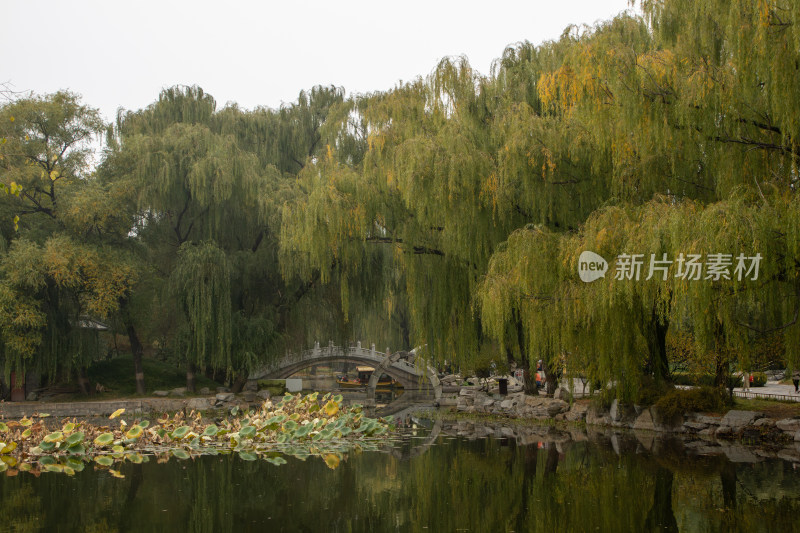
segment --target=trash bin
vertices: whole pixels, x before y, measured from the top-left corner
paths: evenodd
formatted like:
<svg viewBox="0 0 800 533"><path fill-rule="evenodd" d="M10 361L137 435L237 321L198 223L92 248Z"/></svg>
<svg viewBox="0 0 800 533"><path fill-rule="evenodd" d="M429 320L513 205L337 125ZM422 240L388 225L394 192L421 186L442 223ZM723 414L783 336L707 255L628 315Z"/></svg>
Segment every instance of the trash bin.
<svg viewBox="0 0 800 533"><path fill-rule="evenodd" d="M507 395L508 393L508 379L504 378L500 378L499 380L498 378L499 390L499 394L503 395Z"/></svg>

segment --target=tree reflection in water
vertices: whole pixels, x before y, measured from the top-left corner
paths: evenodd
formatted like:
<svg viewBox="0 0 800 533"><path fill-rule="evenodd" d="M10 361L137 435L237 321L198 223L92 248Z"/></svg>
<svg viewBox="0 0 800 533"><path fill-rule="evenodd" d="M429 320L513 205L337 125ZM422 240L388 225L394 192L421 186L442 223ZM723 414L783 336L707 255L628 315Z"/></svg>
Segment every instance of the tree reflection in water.
<svg viewBox="0 0 800 533"><path fill-rule="evenodd" d="M693 457L679 445L657 444L649 452L634 440L624 438L612 446L606 441L519 442L512 439L479 438L471 440L449 436L446 427L432 446L420 428L392 453L350 453L333 469L316 456L305 461L289 458L288 464L278 467L262 461L248 462L234 457L210 456L184 461L122 465L123 479L112 479L107 472L88 468L74 477L46 474L38 478L22 473L14 477L0 477L0 529L16 531L141 531L164 530L203 532L264 530L277 531L504 531L527 532L580 531L791 531L800 512L800 475L789 463L773 460L752 464L733 463L722 457Z"/></svg>

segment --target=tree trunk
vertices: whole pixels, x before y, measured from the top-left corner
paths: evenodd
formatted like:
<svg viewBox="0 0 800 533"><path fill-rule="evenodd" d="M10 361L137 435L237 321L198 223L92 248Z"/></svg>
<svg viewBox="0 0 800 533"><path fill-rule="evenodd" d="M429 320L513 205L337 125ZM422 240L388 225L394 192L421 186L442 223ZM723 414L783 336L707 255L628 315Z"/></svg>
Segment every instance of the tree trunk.
<svg viewBox="0 0 800 533"><path fill-rule="evenodd" d="M722 468L720 471L720 478L722 489L724 506L726 510L731 510L736 509L737 505L736 493L737 483L737 474L735 464L725 460Z"/></svg>
<svg viewBox="0 0 800 533"><path fill-rule="evenodd" d="M523 380L524 394L538 396L539 392L534 379L532 378L530 369L526 366L523 370Z"/></svg>
<svg viewBox="0 0 800 533"><path fill-rule="evenodd" d="M545 464L545 475L555 475L556 473L559 460L559 454L555 444L555 442L548 443L548 452Z"/></svg>
<svg viewBox="0 0 800 533"><path fill-rule="evenodd" d="M232 393L240 393L243 389L247 381L247 374L238 374L235 379L232 385L231 390Z"/></svg>
<svg viewBox="0 0 800 533"><path fill-rule="evenodd" d="M26 394L30 394L30 393L35 391L41 387L41 375L39 371L35 369L28 369L25 376L25 386Z"/></svg>
<svg viewBox="0 0 800 533"><path fill-rule="evenodd" d="M546 392L548 396L552 396L555 392L557 388L558 384L558 376L554 368L549 365L545 359L542 364L542 368L545 374Z"/></svg>
<svg viewBox="0 0 800 533"><path fill-rule="evenodd" d="M653 311L652 320L648 325L646 338L648 346L649 355L647 363L645 368L645 372L652 375L658 381L670 381L670 377L669 366L666 349L666 337L669 325L668 322L663 324Z"/></svg>
<svg viewBox="0 0 800 533"><path fill-rule="evenodd" d="M655 475L655 486L652 506L646 517L644 531L658 531L677 532L678 528L672 505L673 473L669 470L660 466Z"/></svg>
<svg viewBox="0 0 800 533"><path fill-rule="evenodd" d="M528 359L525 341L524 330L522 326L522 323L518 316L518 313L515 313L515 326L517 338L517 341L520 353L520 357L523 369L523 388L524 394L538 396L539 392L534 379L531 375L529 357Z"/></svg>
<svg viewBox="0 0 800 533"><path fill-rule="evenodd" d="M91 395L92 392L89 383L89 381L86 375L86 371L84 367L77 368L77 378L78 384L82 394L86 396Z"/></svg>
<svg viewBox="0 0 800 533"><path fill-rule="evenodd" d="M10 400L10 387L7 387L2 375L0 372L0 400Z"/></svg>
<svg viewBox="0 0 800 533"><path fill-rule="evenodd" d="M187 371L186 375L187 379L187 391L192 393L196 393L196 368L195 363L189 362L187 366Z"/></svg>
<svg viewBox="0 0 800 533"><path fill-rule="evenodd" d="M133 358L136 387L136 393L139 395L145 395L145 390L144 375L142 358L143 354L143 348L136 331L133 325L129 323L126 328L131 347L131 351Z"/></svg>

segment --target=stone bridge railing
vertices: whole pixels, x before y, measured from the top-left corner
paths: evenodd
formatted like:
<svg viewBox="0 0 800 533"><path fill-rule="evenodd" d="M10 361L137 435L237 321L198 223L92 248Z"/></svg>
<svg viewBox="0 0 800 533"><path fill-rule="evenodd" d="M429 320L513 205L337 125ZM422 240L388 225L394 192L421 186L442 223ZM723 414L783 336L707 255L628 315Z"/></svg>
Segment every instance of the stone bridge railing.
<svg viewBox="0 0 800 533"><path fill-rule="evenodd" d="M368 400L374 400L375 389L381 375L386 374L403 384L404 388L414 390L422 390L429 389L437 399L441 397L441 386L435 371L429 366L416 360L416 352L396 352L388 355L383 352L376 351L374 343L368 350L359 342L346 348L335 346L331 341L327 347L320 347L318 341L313 348L299 353L288 353L280 358L251 373L249 380L266 379L279 379L286 378L305 368L319 364L337 362L352 362L366 364L375 368L367 387Z"/></svg>

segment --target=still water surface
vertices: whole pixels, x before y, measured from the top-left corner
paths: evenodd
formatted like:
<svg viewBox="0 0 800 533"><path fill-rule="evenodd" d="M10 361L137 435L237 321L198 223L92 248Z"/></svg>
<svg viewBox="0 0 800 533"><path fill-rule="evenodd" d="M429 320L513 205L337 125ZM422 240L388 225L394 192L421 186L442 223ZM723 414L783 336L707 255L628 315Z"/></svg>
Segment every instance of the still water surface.
<svg viewBox="0 0 800 533"><path fill-rule="evenodd" d="M662 442L646 447L632 435L616 437L613 443L605 438L575 441L562 438L508 438L455 436L458 428L449 428L432 436L423 429L407 430L402 441L384 452L348 453L334 470L316 456L303 461L292 458L283 466L225 456L120 465L124 479L115 479L105 470L88 467L73 477L55 474L0 476L0 531L99 531L242 532L246 531L371 532L394 531L451 532L688 531L790 532L800 530L800 470L788 462L770 458L752 463L731 462L726 456L699 456L678 442Z"/></svg>

